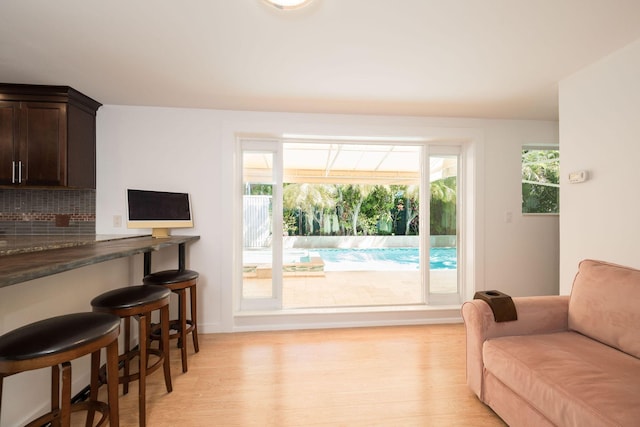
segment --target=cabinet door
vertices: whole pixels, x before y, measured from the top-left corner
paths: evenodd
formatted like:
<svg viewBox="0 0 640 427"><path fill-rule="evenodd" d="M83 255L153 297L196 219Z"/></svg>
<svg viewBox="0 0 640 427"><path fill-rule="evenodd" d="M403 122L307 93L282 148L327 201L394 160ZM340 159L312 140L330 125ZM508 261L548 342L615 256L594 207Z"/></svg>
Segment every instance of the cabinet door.
<svg viewBox="0 0 640 427"><path fill-rule="evenodd" d="M0 101L0 185L13 184L17 179L17 168L14 168L14 162L16 159L16 153L18 141L18 128L19 102L4 101Z"/></svg>
<svg viewBox="0 0 640 427"><path fill-rule="evenodd" d="M66 184L67 149L66 104L62 103L47 103L23 102L21 106L20 133L20 152L19 157L22 162L22 183L29 185L58 186Z"/></svg>

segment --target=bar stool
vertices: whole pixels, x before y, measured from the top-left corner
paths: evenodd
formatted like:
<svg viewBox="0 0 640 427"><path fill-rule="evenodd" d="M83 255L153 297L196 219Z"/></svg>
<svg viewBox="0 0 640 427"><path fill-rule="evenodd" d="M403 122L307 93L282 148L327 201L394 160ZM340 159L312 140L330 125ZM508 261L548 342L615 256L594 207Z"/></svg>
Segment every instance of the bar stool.
<svg viewBox="0 0 640 427"><path fill-rule="evenodd" d="M170 290L178 295L178 318L170 321L170 339L178 339L178 346L181 350L182 368L182 372L187 372L187 353L186 338L188 334L192 335L193 344L195 352L199 352L197 329L197 297L196 286L199 273L192 270L179 269L175 270L165 270L149 274L143 278L144 285L160 285ZM187 288L190 293L190 319L187 319L187 306L186 308ZM152 339L159 339L160 335L158 330L153 330L151 336Z"/></svg>
<svg viewBox="0 0 640 427"><path fill-rule="evenodd" d="M169 355L169 336L168 332L170 291L160 286L145 286L139 285L120 288L106 292L94 298L91 302L94 312L102 312L116 315L124 319L125 326L124 341L124 352L119 359L124 362L124 372L119 378L119 383L123 383L123 394L127 394L129 382L139 380L139 425L142 427L146 425L146 377L162 366L164 367L164 376L167 392L172 392ZM163 331L158 350L150 348L149 329L151 322L151 312L160 310L160 322ZM138 349L131 349L130 337L131 325L130 321L132 317L137 317L139 328L139 342ZM131 375L129 368L131 360L137 356L139 357L138 372ZM149 354L157 356L156 362L149 366Z"/></svg>
<svg viewBox="0 0 640 427"><path fill-rule="evenodd" d="M88 410L87 425L93 425L95 410L102 414L97 426L103 426L108 419L111 427L119 426L118 405L118 339L120 328L120 320L116 315L89 312L71 314L54 317L29 324L9 332L0 337L0 404L2 397L3 378L18 373L48 367L52 367L51 386L51 411L31 422L26 426L41 426L47 423L69 427L72 412ZM91 388L89 401L71 404L71 361L87 354L91 354ZM107 357L106 365L108 396L108 405L97 400L99 383L100 357L101 349L106 347ZM60 371L62 371L62 388L60 391Z"/></svg>

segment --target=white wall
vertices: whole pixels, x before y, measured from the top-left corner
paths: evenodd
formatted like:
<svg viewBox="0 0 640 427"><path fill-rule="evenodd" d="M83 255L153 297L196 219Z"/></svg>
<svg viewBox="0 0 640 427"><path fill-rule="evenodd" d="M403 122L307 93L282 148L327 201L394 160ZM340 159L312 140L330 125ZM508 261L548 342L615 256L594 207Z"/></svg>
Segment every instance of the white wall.
<svg viewBox="0 0 640 427"><path fill-rule="evenodd" d="M562 294L568 294L580 260L587 258L598 259L640 268L640 224L638 220L640 209L640 200L637 187L640 183L640 96L640 39L628 46L571 76L560 83L560 133L562 158L561 165L561 211L560 238L561 242L560 263L560 290ZM567 181L568 172L586 170L592 175L587 182L570 185Z"/></svg>
<svg viewBox="0 0 640 427"><path fill-rule="evenodd" d="M478 144L475 155L481 162L474 178L481 190L476 201L478 221L476 280L478 288L498 288L514 295L554 294L558 292L557 217L523 218L520 214L520 152L522 144L557 143L557 123L549 122L455 119L244 112L119 106L105 105L98 111L97 158L97 232L103 234L140 232L113 227L113 215L126 216L125 192L128 187L190 192L192 196L195 221L195 229L178 232L201 235L201 239L188 247L188 266L200 272L200 322L203 332L226 331L238 329L233 314L232 268L233 182L233 162L237 134L280 135L284 133L299 133L341 135L454 137L472 135ZM505 211L513 211L513 223L504 222ZM166 256L166 266L173 262L172 256ZM160 260L153 270L164 266Z"/></svg>
<svg viewBox="0 0 640 427"><path fill-rule="evenodd" d="M545 295L558 294L559 258L559 215L521 215L521 151L523 145L558 145L557 123L521 122L498 122L487 128L486 135L487 146L485 158L486 178L485 204L486 208L485 227L485 245L486 285L487 289L498 289L512 296ZM507 213L511 213L511 222L507 222ZM561 160L564 155L561 149Z"/></svg>

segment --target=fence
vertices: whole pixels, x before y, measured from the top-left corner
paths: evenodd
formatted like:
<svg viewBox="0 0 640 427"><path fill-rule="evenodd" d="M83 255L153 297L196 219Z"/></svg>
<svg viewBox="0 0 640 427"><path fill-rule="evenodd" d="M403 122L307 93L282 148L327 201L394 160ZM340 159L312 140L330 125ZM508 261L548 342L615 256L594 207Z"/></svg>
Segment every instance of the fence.
<svg viewBox="0 0 640 427"><path fill-rule="evenodd" d="M271 196L265 195L252 195L243 197L243 243L245 248L260 248L269 247L271 243Z"/></svg>

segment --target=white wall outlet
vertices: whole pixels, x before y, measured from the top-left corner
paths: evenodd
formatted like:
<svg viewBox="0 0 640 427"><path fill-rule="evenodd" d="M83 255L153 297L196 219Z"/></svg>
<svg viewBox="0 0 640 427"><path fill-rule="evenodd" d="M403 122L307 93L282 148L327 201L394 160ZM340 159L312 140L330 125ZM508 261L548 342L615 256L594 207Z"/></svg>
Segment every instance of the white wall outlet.
<svg viewBox="0 0 640 427"><path fill-rule="evenodd" d="M122 216L120 215L114 215L113 218L113 226L114 228L118 228L122 227Z"/></svg>
<svg viewBox="0 0 640 427"><path fill-rule="evenodd" d="M512 211L506 211L505 214L505 222L507 223L511 223L513 219L513 215Z"/></svg>
<svg viewBox="0 0 640 427"><path fill-rule="evenodd" d="M588 172L584 170L580 171L578 171L569 173L569 182L572 183L580 183L586 181L588 178Z"/></svg>

